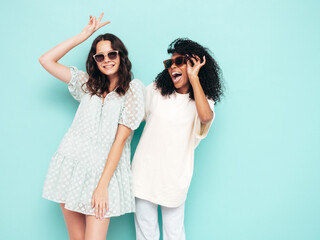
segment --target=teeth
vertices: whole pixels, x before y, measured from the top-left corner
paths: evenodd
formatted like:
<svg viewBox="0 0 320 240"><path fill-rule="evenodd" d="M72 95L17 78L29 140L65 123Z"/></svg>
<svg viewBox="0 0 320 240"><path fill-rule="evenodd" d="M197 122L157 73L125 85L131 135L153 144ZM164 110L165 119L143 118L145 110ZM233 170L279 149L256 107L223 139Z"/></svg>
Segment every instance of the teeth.
<svg viewBox="0 0 320 240"><path fill-rule="evenodd" d="M181 73L177 72L173 72L172 75L174 77L176 77L182 75Z"/></svg>
<svg viewBox="0 0 320 240"><path fill-rule="evenodd" d="M103 68L109 68L115 66L113 65L107 65L103 66Z"/></svg>

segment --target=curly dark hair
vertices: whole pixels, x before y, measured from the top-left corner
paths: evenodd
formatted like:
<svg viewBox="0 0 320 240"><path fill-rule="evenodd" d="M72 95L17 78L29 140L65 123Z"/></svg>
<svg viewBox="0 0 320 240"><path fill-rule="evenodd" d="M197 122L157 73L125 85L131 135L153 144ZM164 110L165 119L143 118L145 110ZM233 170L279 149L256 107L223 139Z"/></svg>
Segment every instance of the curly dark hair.
<svg viewBox="0 0 320 240"><path fill-rule="evenodd" d="M96 47L98 42L106 40L109 40L113 49L119 51L120 65L117 73L119 78L118 86L115 91L120 95L124 95L129 88L129 84L132 79L133 75L132 76L131 69L132 65L128 57L128 52L124 44L119 38L112 34L107 33L98 36L93 42L90 50L88 56L86 63L86 70L89 76L88 80L85 84L87 89L92 95L96 95L102 98L103 92L109 92L109 88L110 82L107 76L101 73L93 57L94 54L96 54Z"/></svg>
<svg viewBox="0 0 320 240"><path fill-rule="evenodd" d="M197 43L187 38L178 38L171 43L166 51L170 54L176 53L187 56L197 55L201 60L205 56L206 61L205 65L201 67L198 75L199 77L200 83L206 96L216 102L219 102L221 97L223 94L223 86L221 72L220 68L217 63L211 55L211 51ZM162 96L167 96L173 93L175 89L173 82L167 68L157 75L155 80L156 86L161 92ZM189 89L189 97L194 100L194 94L191 86Z"/></svg>

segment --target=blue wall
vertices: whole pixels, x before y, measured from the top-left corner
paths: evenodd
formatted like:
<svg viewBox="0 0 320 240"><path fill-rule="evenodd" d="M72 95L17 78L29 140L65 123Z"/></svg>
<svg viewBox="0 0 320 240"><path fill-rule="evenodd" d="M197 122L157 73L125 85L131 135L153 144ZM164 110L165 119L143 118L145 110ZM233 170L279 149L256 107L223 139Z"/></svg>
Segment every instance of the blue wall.
<svg viewBox="0 0 320 240"><path fill-rule="evenodd" d="M222 69L226 83L226 95L222 102L216 106L216 118L208 136L196 150L194 175L186 204L186 231L188 239L241 240L320 240L320 149L320 43L320 2L311 0L277 1L232 0L178 1L82 1L69 0L43 1L7 1L1 4L1 95L0 99L1 119L0 183L1 195L0 239L67 239L67 231L58 205L41 198L42 187L49 162L62 137L72 122L78 104L69 94L65 84L53 78L38 63L39 56L58 43L80 32L87 23L90 14L97 15L104 11L106 20L111 20L111 24L100 30L86 42L71 51L61 62L84 69L85 60L91 43L98 34L110 32L120 37L128 48L133 66L134 75L148 85L162 69L162 60L167 59L166 49L169 43L177 37L186 36L210 48L213 52ZM134 239L133 214L112 219L107 239ZM133 145L138 142L136 136Z"/></svg>

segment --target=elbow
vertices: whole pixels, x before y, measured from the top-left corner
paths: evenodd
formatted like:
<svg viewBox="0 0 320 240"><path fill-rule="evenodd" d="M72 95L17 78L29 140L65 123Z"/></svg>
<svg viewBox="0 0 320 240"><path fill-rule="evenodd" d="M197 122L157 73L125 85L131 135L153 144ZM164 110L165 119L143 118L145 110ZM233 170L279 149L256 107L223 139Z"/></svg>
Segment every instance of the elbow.
<svg viewBox="0 0 320 240"><path fill-rule="evenodd" d="M43 55L38 58L40 59L38 59L40 64L44 67L47 65L48 61L48 59Z"/></svg>
<svg viewBox="0 0 320 240"><path fill-rule="evenodd" d="M121 136L117 136L115 140L116 143L122 146L124 146L129 136L130 135L126 136L120 135Z"/></svg>
<svg viewBox="0 0 320 240"><path fill-rule="evenodd" d="M127 139L128 138L119 137L118 138L117 137L115 141L116 141L119 145L124 146Z"/></svg>
<svg viewBox="0 0 320 240"><path fill-rule="evenodd" d="M45 58L42 56L44 55L40 56L38 60L39 60L39 63L43 66L45 63Z"/></svg>
<svg viewBox="0 0 320 240"><path fill-rule="evenodd" d="M207 114L203 116L200 117L199 115L200 122L203 124L206 124L212 121L213 119L214 114L212 111L211 114Z"/></svg>
<svg viewBox="0 0 320 240"><path fill-rule="evenodd" d="M125 126L126 125L119 124L119 125L115 139L114 143L121 146L124 146L132 131L129 127Z"/></svg>

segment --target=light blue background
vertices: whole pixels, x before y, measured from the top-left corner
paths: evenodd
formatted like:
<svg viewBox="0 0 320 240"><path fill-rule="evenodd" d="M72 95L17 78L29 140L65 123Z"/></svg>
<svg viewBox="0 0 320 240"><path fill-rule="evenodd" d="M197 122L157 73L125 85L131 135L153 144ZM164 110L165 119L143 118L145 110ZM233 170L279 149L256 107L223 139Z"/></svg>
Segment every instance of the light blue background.
<svg viewBox="0 0 320 240"><path fill-rule="evenodd" d="M105 11L105 19L113 21L110 25L100 30L86 42L74 49L62 59L62 63L84 69L86 57L94 37L101 33L110 32L120 37L127 46L133 66L134 75L148 85L162 69L162 61L168 57L166 50L169 43L176 38L185 36L197 41L212 50L223 71L226 84L226 94L222 102L216 106L216 118L208 136L196 150L194 175L186 204L185 222L187 239L240 240L320 240L320 130L319 126L320 120L320 2L315 0L284 1L227 0L185 1L79 1L63 0L48 1L6 1L1 4L1 95L0 99L1 119L0 183L1 195L0 239L67 239L67 231L58 205L41 198L42 187L50 159L73 119L77 105L68 92L65 84L53 78L38 63L39 56L60 42L80 32L87 23L90 14L97 15ZM134 239L133 214L111 219L108 239ZM138 144L136 136L132 145Z"/></svg>

